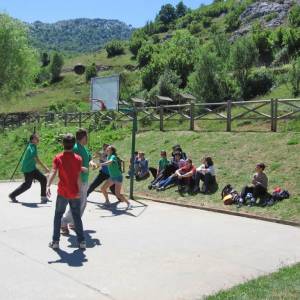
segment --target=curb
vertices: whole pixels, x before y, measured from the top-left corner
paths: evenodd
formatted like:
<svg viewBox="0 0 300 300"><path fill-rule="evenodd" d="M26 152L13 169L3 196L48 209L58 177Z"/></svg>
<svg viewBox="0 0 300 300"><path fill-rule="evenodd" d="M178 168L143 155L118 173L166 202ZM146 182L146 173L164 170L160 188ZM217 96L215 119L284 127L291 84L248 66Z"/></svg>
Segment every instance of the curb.
<svg viewBox="0 0 300 300"><path fill-rule="evenodd" d="M165 200L162 200L150 197L145 195L139 194L135 194L136 197L146 200L149 200L154 202L183 207L188 208L197 209L212 212L229 215L259 220L269 222L285 225L297 227L300 227L300 223L298 222L290 221L274 218L261 216L247 213L240 212L236 212L223 209L209 207L187 204L183 204Z"/></svg>

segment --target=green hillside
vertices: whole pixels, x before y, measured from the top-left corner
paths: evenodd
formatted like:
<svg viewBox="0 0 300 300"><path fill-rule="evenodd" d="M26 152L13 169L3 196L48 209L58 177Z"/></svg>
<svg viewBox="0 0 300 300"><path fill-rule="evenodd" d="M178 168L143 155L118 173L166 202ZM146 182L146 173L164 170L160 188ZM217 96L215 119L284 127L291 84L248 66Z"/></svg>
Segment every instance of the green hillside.
<svg viewBox="0 0 300 300"><path fill-rule="evenodd" d="M114 39L125 40L130 38L133 28L122 22L117 20L89 19L80 18L82 19L66 20L50 24L38 21L31 24L28 23L30 39L34 47L43 51L53 51L51 50L62 51L72 53L90 52L97 51L103 47L107 42Z"/></svg>

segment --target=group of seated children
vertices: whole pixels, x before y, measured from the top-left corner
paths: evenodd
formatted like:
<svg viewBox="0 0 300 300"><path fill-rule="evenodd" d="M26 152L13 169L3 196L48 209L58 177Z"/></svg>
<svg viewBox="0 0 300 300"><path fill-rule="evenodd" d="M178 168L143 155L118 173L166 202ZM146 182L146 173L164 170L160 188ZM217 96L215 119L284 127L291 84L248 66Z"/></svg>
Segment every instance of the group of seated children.
<svg viewBox="0 0 300 300"><path fill-rule="evenodd" d="M137 180L147 179L152 173L153 179L147 188L151 189L155 189L158 191L163 191L168 187L175 185L178 185L178 192L201 193L206 194L215 191L217 186L215 169L213 159L208 156L203 158L201 164L197 169L194 165L192 161L186 154L179 145L175 145L172 149L171 158L169 161L166 151L161 151L157 169L149 166L148 161L145 157L144 152L135 152L135 155L133 163L134 167L134 175ZM264 172L266 166L263 162L256 165L256 172L253 177L251 186L245 186L242 190L240 197L241 201L240 206L250 201L250 204L255 204L258 199L262 199L268 195L267 191L268 187L268 178ZM130 178L130 167L127 178ZM200 187L201 182L204 184Z"/></svg>
<svg viewBox="0 0 300 300"><path fill-rule="evenodd" d="M178 185L179 192L190 192L197 193L199 192L208 193L213 190L213 187L216 183L215 171L213 162L211 157L205 157L202 161L202 163L199 168L195 167L191 159L187 158L186 153L181 149L180 145L173 146L172 156L170 160L168 160L166 151L161 151L160 155L161 157L158 163L158 168L151 167L146 170L146 164L148 168L148 162L145 158L144 152L143 154L138 153L134 162L136 179L139 180L147 178L150 172L154 179L147 188L151 189L155 189L158 191L162 191L173 185ZM139 175L143 169L143 177ZM200 190L200 182L204 182ZM147 177L144 175L147 174Z"/></svg>

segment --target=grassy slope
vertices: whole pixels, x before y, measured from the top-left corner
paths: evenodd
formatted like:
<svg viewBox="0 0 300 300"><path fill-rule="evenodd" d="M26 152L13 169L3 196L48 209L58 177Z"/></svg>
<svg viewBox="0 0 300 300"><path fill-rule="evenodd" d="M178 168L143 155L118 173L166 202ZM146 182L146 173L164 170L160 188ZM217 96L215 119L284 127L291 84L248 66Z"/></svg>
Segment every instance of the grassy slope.
<svg viewBox="0 0 300 300"><path fill-rule="evenodd" d="M300 177L300 133L284 131L280 133L260 132L235 132L231 133L221 132L203 132L173 131L161 132L156 131L141 132L137 138L137 149L145 152L150 161L150 166L156 166L160 150L165 148L168 152L173 145L179 143L194 161L196 165L200 165L200 159L205 155L210 155L214 158L218 172L217 176L220 189L228 183L233 184L237 189L241 189L244 184L249 183L256 162L264 161L268 166L267 172L270 179L270 188L280 186L289 190L292 194L292 198L269 208L242 208L243 211L292 220L299 220L300 214L300 189L299 185ZM9 177L21 153L32 126L26 126L13 131L6 131L0 140L0 178L5 179ZM124 128L117 130L109 130L91 133L90 145L93 152L104 142L116 143L120 156L129 161L131 142L129 129ZM213 195L207 196L199 195L182 197L172 189L159 193L147 190L148 181L136 183L136 191L148 194L152 196L169 198L177 202L196 204L224 208L220 196L220 191ZM40 149L41 157L50 163L53 156L60 148L56 143L56 138L59 134L70 131L75 133L76 127L65 128L59 124L43 126L38 129L43 139ZM235 206L227 207L227 209L236 210ZM122 140L117 141L120 131ZM174 123L173 126L184 126Z"/></svg>
<svg viewBox="0 0 300 300"><path fill-rule="evenodd" d="M207 297L206 300L262 300L260 299L269 300L284 300L282 299L291 300L295 300L300 298L300 265L298 264L291 267L284 268L273 274L266 276L260 277L256 279L237 286L227 291L222 291L214 295Z"/></svg>
<svg viewBox="0 0 300 300"><path fill-rule="evenodd" d="M63 79L59 82L44 88L40 87L27 92L27 96L23 94L16 97L9 102L1 103L0 109L0 113L28 111L46 111L51 105L64 104L69 104L69 106L76 106L78 110L85 111L89 110L90 84L85 82L85 75L79 76L72 72L62 73ZM64 68L73 68L78 62L87 65L94 62L98 65L112 66L112 69L108 71L99 73L98 75L102 76L119 73L124 71L124 66L130 64L135 66L135 61L132 61L131 56L127 48L125 54L114 58L107 58L105 50L92 54L86 54L74 58L66 59Z"/></svg>

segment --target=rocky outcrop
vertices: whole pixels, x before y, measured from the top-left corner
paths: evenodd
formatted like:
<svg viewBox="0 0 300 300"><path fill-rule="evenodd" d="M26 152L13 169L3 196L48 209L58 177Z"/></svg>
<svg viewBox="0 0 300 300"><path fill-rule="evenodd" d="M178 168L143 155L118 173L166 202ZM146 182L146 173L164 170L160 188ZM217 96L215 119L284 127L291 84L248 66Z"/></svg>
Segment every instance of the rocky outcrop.
<svg viewBox="0 0 300 300"><path fill-rule="evenodd" d="M280 1L258 1L248 6L245 10L240 16L239 19L241 24L240 28L233 33L231 40L235 40L236 38L245 34L250 30L253 23L258 21L262 23L263 27L272 28L282 25L285 21L289 11L294 2L300 3L300 0L295 1L291 0L282 0Z"/></svg>

